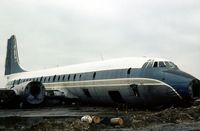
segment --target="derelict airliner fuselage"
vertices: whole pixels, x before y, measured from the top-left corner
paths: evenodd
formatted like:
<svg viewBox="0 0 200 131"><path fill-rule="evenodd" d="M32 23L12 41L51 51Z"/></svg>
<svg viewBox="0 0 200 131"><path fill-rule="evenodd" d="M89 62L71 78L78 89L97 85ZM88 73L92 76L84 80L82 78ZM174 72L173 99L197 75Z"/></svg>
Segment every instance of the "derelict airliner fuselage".
<svg viewBox="0 0 200 131"><path fill-rule="evenodd" d="M76 99L83 103L108 105L117 104L128 104L134 106L155 106L173 104L181 102L185 102L192 101L200 97L200 81L194 77L182 71L172 62L166 59L141 57L141 58L136 57L130 58L116 59L90 63L80 64L68 66L29 72L22 69L19 64L17 46L15 36L12 36L8 41L5 71L8 81L6 89L13 92L20 97L20 101L33 105L41 104L45 99L47 97L54 97L56 96L68 99Z"/></svg>

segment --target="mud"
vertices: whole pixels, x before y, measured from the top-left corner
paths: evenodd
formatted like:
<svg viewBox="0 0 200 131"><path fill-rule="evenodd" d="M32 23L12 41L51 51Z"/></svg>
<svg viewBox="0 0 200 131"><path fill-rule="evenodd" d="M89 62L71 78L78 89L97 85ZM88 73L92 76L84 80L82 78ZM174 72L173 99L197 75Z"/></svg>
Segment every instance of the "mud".
<svg viewBox="0 0 200 131"><path fill-rule="evenodd" d="M92 130L90 131L97 130L126 130L124 131L133 130L142 130L147 131L154 130L158 131L163 130L171 131L169 130L200 130L200 105L186 108L178 107L177 108L173 107L161 110L152 110L124 109L115 108L107 107L69 107L45 108L37 109L18 109L0 110L0 130L7 130L5 131L17 130L26 131L24 130L35 131L39 131L37 130L46 131L73 131ZM120 117L124 119L124 124L119 126L118 124L114 126L108 123L92 124L85 123L80 120L83 115L96 115L101 117L101 119L106 118Z"/></svg>

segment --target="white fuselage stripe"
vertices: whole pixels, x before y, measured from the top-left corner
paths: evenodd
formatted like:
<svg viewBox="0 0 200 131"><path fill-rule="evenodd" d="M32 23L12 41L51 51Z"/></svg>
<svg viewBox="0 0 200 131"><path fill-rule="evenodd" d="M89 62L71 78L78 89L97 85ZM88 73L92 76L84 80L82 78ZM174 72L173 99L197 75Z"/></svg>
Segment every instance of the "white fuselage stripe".
<svg viewBox="0 0 200 131"><path fill-rule="evenodd" d="M99 87L114 87L125 86L129 86L133 84L140 85L164 85L168 87L174 92L175 92L180 99L182 99L182 97L178 94L174 88L167 84L161 81L153 79L145 78L122 78L120 79L109 79L97 80L79 81L70 81L62 82L44 83L44 84L47 89L59 89L76 88L82 88Z"/></svg>

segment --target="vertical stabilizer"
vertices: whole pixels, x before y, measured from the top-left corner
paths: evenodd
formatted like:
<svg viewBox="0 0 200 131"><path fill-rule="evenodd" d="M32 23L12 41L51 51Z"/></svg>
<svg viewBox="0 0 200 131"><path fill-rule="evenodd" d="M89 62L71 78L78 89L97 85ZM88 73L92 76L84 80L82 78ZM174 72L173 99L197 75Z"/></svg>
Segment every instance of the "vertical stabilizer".
<svg viewBox="0 0 200 131"><path fill-rule="evenodd" d="M13 34L9 40L8 38L7 45L7 53L6 58L5 71L5 75L9 75L15 73L24 72L24 70L20 67L19 62L18 52L17 47L17 43L16 39L14 35Z"/></svg>

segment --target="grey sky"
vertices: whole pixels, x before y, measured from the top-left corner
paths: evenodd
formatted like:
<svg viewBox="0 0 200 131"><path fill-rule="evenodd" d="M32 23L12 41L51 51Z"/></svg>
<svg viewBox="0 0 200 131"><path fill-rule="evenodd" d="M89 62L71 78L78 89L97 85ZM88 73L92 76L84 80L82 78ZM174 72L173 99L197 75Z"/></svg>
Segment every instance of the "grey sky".
<svg viewBox="0 0 200 131"><path fill-rule="evenodd" d="M40 69L77 63L101 60L101 55L106 59L122 57L141 56L161 57L171 59L183 70L199 78L200 78L200 63L199 59L200 55L200 0L123 0L39 0L0 0L0 84L1 88L5 83L5 79L3 79L5 55L6 51L6 43L8 38L14 33L17 37L20 60L22 66L29 70L35 70Z"/></svg>

